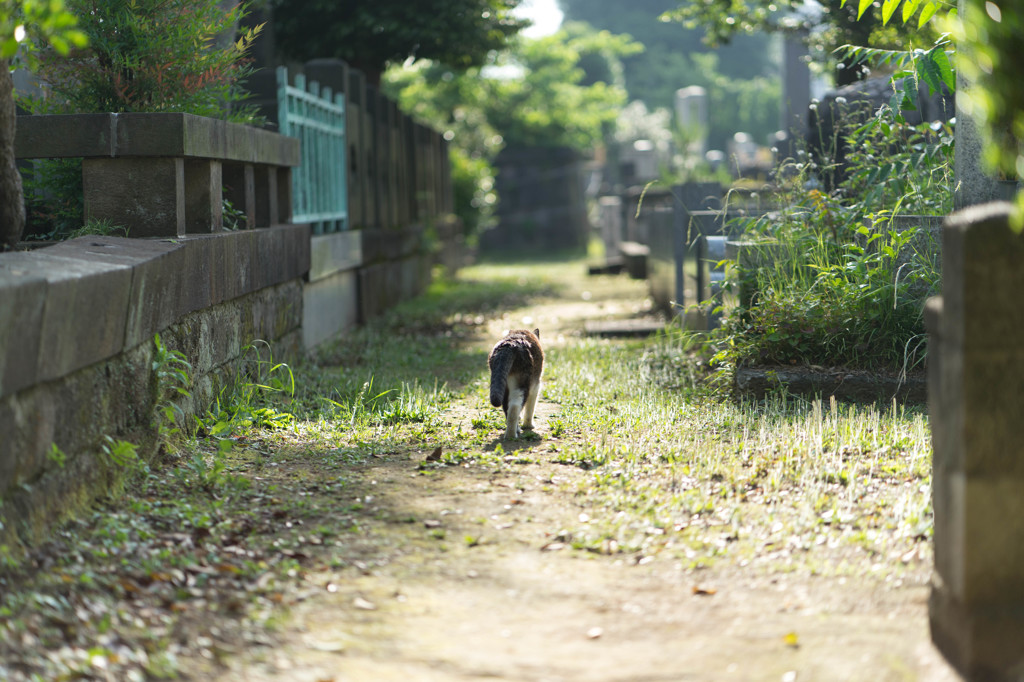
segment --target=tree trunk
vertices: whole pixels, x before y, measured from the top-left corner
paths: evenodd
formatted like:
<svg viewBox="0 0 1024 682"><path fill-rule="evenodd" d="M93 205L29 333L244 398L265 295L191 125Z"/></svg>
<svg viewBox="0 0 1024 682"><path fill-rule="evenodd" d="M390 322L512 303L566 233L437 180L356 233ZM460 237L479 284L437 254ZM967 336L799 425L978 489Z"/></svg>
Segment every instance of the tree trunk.
<svg viewBox="0 0 1024 682"><path fill-rule="evenodd" d="M14 99L14 88L9 61L0 59L0 251L11 250L20 240L25 226L25 215L24 198L21 177L16 165L14 148L16 124L16 109Z"/></svg>

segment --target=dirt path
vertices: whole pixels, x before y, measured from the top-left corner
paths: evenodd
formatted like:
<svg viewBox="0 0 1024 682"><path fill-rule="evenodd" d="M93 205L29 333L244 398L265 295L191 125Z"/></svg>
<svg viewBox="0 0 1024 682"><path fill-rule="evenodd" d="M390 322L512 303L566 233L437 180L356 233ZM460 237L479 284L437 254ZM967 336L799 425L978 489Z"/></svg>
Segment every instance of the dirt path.
<svg viewBox="0 0 1024 682"><path fill-rule="evenodd" d="M227 668L188 663L195 677L226 680L365 681L499 680L520 681L791 680L957 680L930 644L927 626L927 566L894 580L810 576L750 569L731 561L696 570L667 559L598 554L572 549L557 529L586 523L586 512L572 492L588 478L587 471L549 461L562 442L550 434L548 424L561 408L544 401L538 407L538 440L503 446L497 455L502 465L424 466L434 444L414 442L355 468L338 506L359 502L364 520L360 548L339 549L337 559L307 567L301 589L275 633L275 646L246 648L226 658ZM576 343L585 320L633 316L645 310L643 285L618 278L582 280L563 297L545 299L487 324L477 342L484 349L508 327L540 326L545 344L552 349ZM445 416L446 426L456 432L495 409L469 399L455 405Z"/></svg>

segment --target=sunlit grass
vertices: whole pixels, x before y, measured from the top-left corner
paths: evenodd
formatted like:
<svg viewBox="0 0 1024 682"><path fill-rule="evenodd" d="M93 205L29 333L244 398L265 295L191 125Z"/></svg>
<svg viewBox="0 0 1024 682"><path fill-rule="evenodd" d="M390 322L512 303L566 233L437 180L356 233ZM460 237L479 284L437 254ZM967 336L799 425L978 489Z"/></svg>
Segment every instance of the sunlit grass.
<svg viewBox="0 0 1024 682"><path fill-rule="evenodd" d="M578 504L587 509L587 522L569 531L575 545L594 551L636 553L638 557L664 555L683 559L686 565L703 565L722 557L821 572L849 571L854 567L888 571L901 564L899 559L918 548L924 557L931 532L930 485L931 447L926 416L921 409L846 405L830 401L807 401L779 394L763 402L735 402L714 395L694 384L682 389L667 390L654 379L666 377L654 364L672 350L653 346L672 343L665 337L643 345L587 342L553 353L547 397L563 406L552 424L552 435L566 440L555 460L585 468L591 477L573 486Z"/></svg>

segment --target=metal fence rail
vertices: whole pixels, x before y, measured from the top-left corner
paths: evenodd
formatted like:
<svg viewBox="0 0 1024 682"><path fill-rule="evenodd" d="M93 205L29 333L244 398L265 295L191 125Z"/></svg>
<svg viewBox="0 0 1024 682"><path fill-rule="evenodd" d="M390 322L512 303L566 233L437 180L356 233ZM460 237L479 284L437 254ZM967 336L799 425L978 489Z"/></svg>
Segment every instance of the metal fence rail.
<svg viewBox="0 0 1024 682"><path fill-rule="evenodd" d="M305 75L296 75L294 85L289 85L287 67L278 67L276 71L278 92L278 121L280 134L298 138L301 142L301 165L292 171L293 223L309 223L316 235L348 229L349 223L347 182L346 119L343 93L333 94L330 88L321 88L317 82L306 83Z"/></svg>

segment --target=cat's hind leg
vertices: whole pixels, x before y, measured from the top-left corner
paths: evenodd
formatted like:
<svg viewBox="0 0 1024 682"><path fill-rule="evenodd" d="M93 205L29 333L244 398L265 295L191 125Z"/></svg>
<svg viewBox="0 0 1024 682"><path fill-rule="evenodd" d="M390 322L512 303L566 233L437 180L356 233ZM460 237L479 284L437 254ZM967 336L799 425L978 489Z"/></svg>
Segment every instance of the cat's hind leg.
<svg viewBox="0 0 1024 682"><path fill-rule="evenodd" d="M505 439L515 439L519 437L521 430L519 424L520 418L520 414L524 405L524 390L518 386L513 377L509 375L508 382L508 402L506 412L506 426Z"/></svg>
<svg viewBox="0 0 1024 682"><path fill-rule="evenodd" d="M539 381L530 386L528 396L526 397L522 428L531 431L534 427L533 420L536 404L541 391L541 385Z"/></svg>

